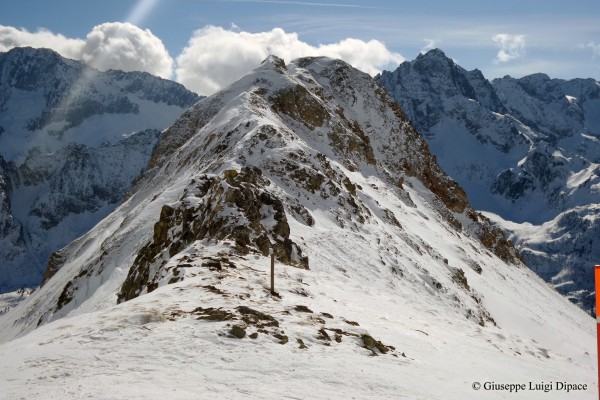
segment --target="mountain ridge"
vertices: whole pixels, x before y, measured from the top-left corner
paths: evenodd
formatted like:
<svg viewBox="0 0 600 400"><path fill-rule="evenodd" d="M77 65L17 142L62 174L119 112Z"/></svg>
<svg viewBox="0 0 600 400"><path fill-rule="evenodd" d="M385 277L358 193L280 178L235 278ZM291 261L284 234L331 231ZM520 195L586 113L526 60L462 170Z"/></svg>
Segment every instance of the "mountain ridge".
<svg viewBox="0 0 600 400"><path fill-rule="evenodd" d="M154 77L147 73L114 71L100 72L77 61L66 59L49 49L15 48L0 55L0 209L0 291L4 292L37 285L41 282L49 255L88 230L117 206L138 176L144 171L160 134L185 108L197 100L198 96L176 83Z"/></svg>
<svg viewBox="0 0 600 400"><path fill-rule="evenodd" d="M600 125L595 117L600 111L600 84L592 79L559 80L540 73L517 79L508 76L488 81L478 71L468 71L457 65L439 49L418 56L414 61L402 63L396 71L383 73L376 78L400 104L427 140L443 168L463 186L477 209L483 211L502 226L513 226L512 222L547 226L544 236L547 240L557 240L553 232L568 220L569 210L592 206L597 203L600 174ZM595 245L573 224L573 238L584 251L578 259L569 259L568 265L560 266L551 259L556 256L567 262L557 249L541 255L538 245L529 248L527 236L518 236L508 228L504 229L515 241L529 264L538 271L545 270L543 276L570 299L589 311L592 305L593 280L583 278L594 264ZM569 239L565 239L564 251L568 253ZM552 265L552 273L547 272L545 264ZM528 231L525 226L517 232ZM580 215L591 215L591 210Z"/></svg>
<svg viewBox="0 0 600 400"><path fill-rule="evenodd" d="M126 398L150 396L196 397L209 387L212 396L280 398L284 396L323 398L339 397L388 398L403 395L416 399L467 398L473 394L473 380L493 379L499 382L547 381L549 370L566 381L592 383L596 377L594 356L586 353L594 343L593 320L567 301L521 264L510 244L507 262L492 252L494 237L499 244L495 251L502 256L501 236L483 234L488 223L471 209L456 183L437 166L425 143L399 108L371 78L342 62L325 58L303 58L288 63L271 56L264 64L224 90L197 103L163 134L152 165L129 198L93 229L62 250L53 276L36 292L0 318L0 370L9 395L40 399L61 389L69 399L91 392L104 397ZM275 252L275 294L270 288L270 248ZM30 367L24 376L13 372L25 362ZM543 393L544 399L557 399L565 393ZM25 379L36 379L37 385L23 385ZM589 399L595 394L590 391L577 394ZM67 361L47 354L64 354ZM433 386L431 377L444 377Z"/></svg>
<svg viewBox="0 0 600 400"><path fill-rule="evenodd" d="M265 240L276 245L278 260L291 260L302 252L301 245L286 243L285 224L276 200L267 200L274 180L279 189L272 193L281 198L288 213L307 225L316 218L299 199L303 192L314 209L311 196L317 195L318 211L326 204L338 226L357 231L375 215L403 227L390 210L373 211L359 196L360 190L344 172L366 171L391 187L407 207L415 208L408 187L426 199L450 230L473 232L484 245L507 261L519 264L518 256L499 231L491 228L487 219L470 208L461 188L437 166L425 143L397 107L366 74L360 74L343 62L324 58L304 58L282 69L280 60L272 59L225 90L199 102L162 135L161 141L168 144L182 134L181 127L188 127L182 145L160 164L149 170L133 194L121 208L133 207L127 214L130 219L150 204L161 220L154 225L153 239L147 248L159 247L146 255L149 261L166 257L166 261L197 240L203 240L204 229L178 227L198 211L217 219L211 204L222 204L191 193L209 190L242 208L238 211L222 211L227 215L241 213L240 217L230 217L234 221L256 221L248 228L239 227L221 236L218 232L230 224L223 220L207 230L221 240L232 237L243 249L249 246L266 256ZM80 304L78 290L91 294L86 280L98 270L102 274L116 272L107 270L106 263L114 265L105 255L118 240L108 227L102 228L102 224L95 228L102 238L111 235L103 250L97 250L93 259L77 265L87 265L87 269L76 272L77 278L63 287L56 305L41 321L47 321L52 314L62 315ZM265 217L256 220L257 209L244 209L249 200L236 200L239 196L265 200L265 213L271 206L274 220L283 223L282 227L258 228ZM170 185L183 185L190 198L158 204L156 200L147 201L147 197L160 198ZM227 105L211 116L209 125L198 124L192 115L204 116L214 102ZM191 172L202 175L225 174L218 184L207 184L206 178L189 178ZM267 180L260 189L256 172L239 172L242 165L260 169ZM144 277L159 273L164 262L146 264ZM380 119L365 113L361 108L376 109L373 104L383 106ZM370 91L368 97L359 101L357 89L351 88L351 82ZM67 248L61 251L64 264L69 264L69 254L81 252ZM140 227L149 224L141 221L133 237L148 236ZM87 242L89 233L73 244L74 249ZM332 83L345 85L334 90ZM160 143L154 154L163 152ZM183 206L180 214L174 210ZM243 195L244 186L250 191ZM269 233L274 229L280 233Z"/></svg>

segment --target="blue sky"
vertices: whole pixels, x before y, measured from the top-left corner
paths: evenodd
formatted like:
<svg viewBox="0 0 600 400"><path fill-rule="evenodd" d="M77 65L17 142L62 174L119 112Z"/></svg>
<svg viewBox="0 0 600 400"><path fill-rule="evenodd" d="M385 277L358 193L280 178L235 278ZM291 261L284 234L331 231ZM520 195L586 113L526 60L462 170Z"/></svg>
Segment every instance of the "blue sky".
<svg viewBox="0 0 600 400"><path fill-rule="evenodd" d="M93 40L88 38L94 27L107 22L129 22L143 30L148 29L164 47L169 59L158 66L148 66L149 60L164 56L162 50L140 55L140 68L179 80L198 91L212 92L227 83L227 74L241 74L244 70L226 63L246 63L249 69L265 51L279 51L291 57L310 51L341 57L369 73L382 68L391 69L403 59L412 60L421 51L437 46L466 69L480 68L489 79L508 74L517 77L536 72L544 72L558 78L591 77L600 81L600 0L559 1L511 0L498 1L434 0L393 1L323 0L299 1L275 0L131 0L77 1L73 0L19 1L4 0L0 6L0 24L6 29L0 32L0 50L5 51L12 46L28 44L39 47L45 43L70 58L80 58L100 68L111 67L110 61L125 69L135 69L134 61L99 53L117 50L114 45L98 50L92 46L106 40L109 35L123 35L123 29L105 29ZM41 29L54 37L28 37L24 32L36 35ZM203 74L211 79L203 81L193 78L193 74ZM220 26L221 30L206 31L207 26ZM285 43L295 50L286 52ZM343 41L349 37L361 42ZM338 45L319 49L320 45ZM152 43L151 49L161 44ZM243 35L238 41L235 35Z"/></svg>

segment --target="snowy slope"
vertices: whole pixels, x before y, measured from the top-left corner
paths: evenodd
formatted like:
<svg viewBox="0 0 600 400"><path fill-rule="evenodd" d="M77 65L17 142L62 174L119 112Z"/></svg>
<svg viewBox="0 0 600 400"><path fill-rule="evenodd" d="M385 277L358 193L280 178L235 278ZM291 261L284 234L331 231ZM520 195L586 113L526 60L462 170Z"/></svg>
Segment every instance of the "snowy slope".
<svg viewBox="0 0 600 400"><path fill-rule="evenodd" d="M405 398L419 400L486 398L567 399L596 399L593 321L582 322L568 305L525 268L512 271L508 282L501 277L507 275L490 266L477 280L469 275L471 285L490 292L483 301L496 307L494 314L500 327L481 327L450 308L441 294L412 279L403 280L373 268L366 270L358 249L373 253L371 246L337 249L339 242L328 241L330 234L307 237L320 247L308 253L316 265L308 271L277 265L276 288L282 299L268 295L268 259L259 255L246 260L231 257L237 268L218 272L197 268L198 275L106 310L64 318L13 341L0 346L2 398L53 399L105 398L116 399L200 399L359 398L364 399ZM587 383L588 391L571 392L475 392L471 386L476 381L503 383L553 382ZM280 326L260 328L248 323L243 340L228 335L233 325L245 325L239 306L259 310L274 318ZM362 335L366 333L396 350L377 356L363 347ZM197 319L207 315L198 309L218 308L232 314L236 320L213 321ZM299 305L307 307L311 312L296 311ZM341 257L337 263L328 263L333 256ZM515 316L514 310L528 310ZM319 257L319 253L329 253L329 257ZM248 337L258 332L256 340ZM515 303L505 301L509 296Z"/></svg>
<svg viewBox="0 0 600 400"><path fill-rule="evenodd" d="M550 229L550 223L564 213L581 208L595 208L599 198L600 127L597 117L600 113L600 84L591 79L558 80L543 74L536 74L519 79L507 77L488 82L478 70L467 71L456 64L441 51L436 49L418 56L414 61L402 63L396 71L384 73L376 78L400 104L419 130L423 133L442 167L464 187L475 208L501 216L498 220L534 225L541 229ZM569 243L545 246L547 253L538 246L529 247L529 238L510 231L526 260L559 290L586 310L591 310L593 285L591 270L594 264L589 257L591 249L598 246L598 237L573 232ZM573 254L572 247L585 249L586 256ZM546 231L542 236L553 237L552 231ZM582 219L574 225L586 225ZM583 215L576 211L570 215ZM509 225L503 224L510 232Z"/></svg>
<svg viewBox="0 0 600 400"><path fill-rule="evenodd" d="M41 281L49 255L88 230L115 208L136 179L146 167L161 130L169 126L185 109L199 98L178 84L143 73L114 71L98 72L79 62L62 58L55 52L45 49L17 48L0 55L0 292L27 286L37 286Z"/></svg>
<svg viewBox="0 0 600 400"><path fill-rule="evenodd" d="M287 64L273 56L227 89L200 101L164 133L152 158L151 167L128 200L85 235L62 250L49 280L17 307L0 317L0 379L8 397L45 398L209 398L391 398L432 399L473 397L472 382L515 382L564 381L588 385L589 390L576 393L577 398L595 398L595 348L593 320L554 291L521 263L502 235L470 207L461 188L441 171L422 140L394 102L366 75L337 60L307 57ZM276 255L276 296L268 290L269 246ZM529 392L527 398L565 398L565 392ZM490 398L506 398L507 392L488 392Z"/></svg>

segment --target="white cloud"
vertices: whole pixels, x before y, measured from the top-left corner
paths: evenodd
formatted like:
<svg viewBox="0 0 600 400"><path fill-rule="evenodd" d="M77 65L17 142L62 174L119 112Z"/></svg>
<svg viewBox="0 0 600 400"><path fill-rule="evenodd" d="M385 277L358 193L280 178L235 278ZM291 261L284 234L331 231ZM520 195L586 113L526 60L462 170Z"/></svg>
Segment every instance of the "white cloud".
<svg viewBox="0 0 600 400"><path fill-rule="evenodd" d="M78 59L85 42L80 39L71 39L59 34L55 34L45 29L40 29L36 32L30 32L24 29L19 29L9 26L0 25L0 52L5 52L15 47L51 48L67 58Z"/></svg>
<svg viewBox="0 0 600 400"><path fill-rule="evenodd" d="M296 58L306 56L326 56L343 59L355 67L370 74L375 74L385 67L395 66L405 60L400 54L389 51L382 42L376 40L366 41L349 38L336 43L314 46L301 41L296 33L288 33L279 27L267 32L254 33L242 32L235 30L227 30L220 27L208 26L195 32L186 47L177 59L176 77L178 81L190 89L202 94L210 94L226 86L257 66L270 54L274 54L288 62Z"/></svg>
<svg viewBox="0 0 600 400"><path fill-rule="evenodd" d="M600 56L600 43L599 43L591 41L579 47L587 49L591 49L595 57L596 56Z"/></svg>
<svg viewBox="0 0 600 400"><path fill-rule="evenodd" d="M132 24L114 22L116 23L105 23L94 27L85 40L69 38L43 29L33 32L8 26L0 26L0 51L4 52L16 47L30 46L36 48L50 48L65 57L84 61L100 70L113 69L119 69L127 71L137 70L144 71L169 79L172 75L173 61L160 39L155 36L148 30L143 30Z"/></svg>
<svg viewBox="0 0 600 400"><path fill-rule="evenodd" d="M500 49L497 54L495 61L501 63L522 57L525 53L525 35L509 34L497 34L492 37L492 39Z"/></svg>
<svg viewBox="0 0 600 400"><path fill-rule="evenodd" d="M396 68L399 64L405 60L399 53L390 52L382 42L377 40L371 40L367 42L358 39L348 38L334 44L322 45L315 49L321 55L342 59L357 68L369 74L374 75L382 71L382 68L389 66ZM306 55L300 53L297 57Z"/></svg>
<svg viewBox="0 0 600 400"><path fill-rule="evenodd" d="M425 38L424 40L425 42L425 46L419 52L423 54L430 50L434 49L438 47L438 42L437 40Z"/></svg>
<svg viewBox="0 0 600 400"><path fill-rule="evenodd" d="M88 34L80 58L89 64L101 70L112 69L118 69L126 71L132 71L136 70L143 71L169 79L172 75L173 61L161 40L148 29L143 30L132 24L115 22L113 23L105 23L94 27L92 31Z"/></svg>

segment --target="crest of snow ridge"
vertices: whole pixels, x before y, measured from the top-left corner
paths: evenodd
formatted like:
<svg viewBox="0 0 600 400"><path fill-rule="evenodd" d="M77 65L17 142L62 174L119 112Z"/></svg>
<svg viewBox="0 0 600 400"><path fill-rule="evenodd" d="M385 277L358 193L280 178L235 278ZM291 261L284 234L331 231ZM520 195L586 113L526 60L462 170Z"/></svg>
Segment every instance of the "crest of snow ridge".
<svg viewBox="0 0 600 400"><path fill-rule="evenodd" d="M304 250L291 239L288 218L292 217L308 228L319 222L315 215L325 213L342 228L358 232L376 223L374 212L402 232L402 223L386 207L371 202L361 186L353 182L352 173L377 176L400 200L412 208L414 204L404 185L418 188L452 229L468 231L505 261L516 262L517 255L500 231L491 227L488 221L470 208L463 190L440 169L424 141L405 117L401 110L371 78L341 61L324 58L303 58L286 65L278 58L270 58L258 68L226 89L197 103L163 134L154 154L150 170L137 189L160 187L183 176L191 176L177 202L164 205L150 237L138 252L118 296L120 302L128 300L167 284L182 280L191 266L202 265L215 268L231 268L227 255L217 260L197 260L198 256L185 250L193 242L200 241L206 245L219 242L231 243L230 254L241 255L251 253L266 255L272 246L278 261L305 268L309 266ZM95 272L83 270L78 277L66 286L57 303L57 310L70 304L81 286L77 281ZM469 292L466 282L456 271L456 280ZM101 256L93 268L103 271L103 261ZM487 319L483 310L479 322Z"/></svg>

